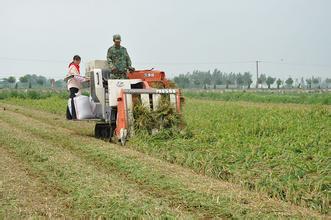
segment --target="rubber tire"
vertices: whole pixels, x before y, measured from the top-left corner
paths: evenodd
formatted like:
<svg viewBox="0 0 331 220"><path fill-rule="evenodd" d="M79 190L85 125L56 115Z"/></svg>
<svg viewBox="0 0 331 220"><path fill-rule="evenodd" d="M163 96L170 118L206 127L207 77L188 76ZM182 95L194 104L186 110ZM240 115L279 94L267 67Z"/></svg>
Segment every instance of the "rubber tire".
<svg viewBox="0 0 331 220"><path fill-rule="evenodd" d="M110 139L112 135L112 131L111 133L112 130L111 127L108 123L106 124L96 124L95 127L95 137L99 139L107 140L111 140Z"/></svg>

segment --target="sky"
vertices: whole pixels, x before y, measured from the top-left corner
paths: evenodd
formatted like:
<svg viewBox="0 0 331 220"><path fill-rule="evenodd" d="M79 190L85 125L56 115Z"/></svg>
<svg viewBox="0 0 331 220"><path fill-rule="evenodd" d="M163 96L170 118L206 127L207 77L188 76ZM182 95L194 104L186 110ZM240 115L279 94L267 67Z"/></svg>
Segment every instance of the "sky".
<svg viewBox="0 0 331 220"><path fill-rule="evenodd" d="M12 75L17 77L26 74L34 74L43 75L49 78L61 79L65 76L68 64L76 53L82 57L82 70L86 62L97 59L106 59L107 50L112 44L112 36L120 33L122 37L122 45L126 47L136 70L153 68L166 71L168 78L195 70L212 70L217 68L225 72L242 72L249 71L255 76L256 68L255 61L259 59L259 72L284 79L290 76L294 78L316 76L331 78L331 0L169 0L65 0L0 0L0 78Z"/></svg>

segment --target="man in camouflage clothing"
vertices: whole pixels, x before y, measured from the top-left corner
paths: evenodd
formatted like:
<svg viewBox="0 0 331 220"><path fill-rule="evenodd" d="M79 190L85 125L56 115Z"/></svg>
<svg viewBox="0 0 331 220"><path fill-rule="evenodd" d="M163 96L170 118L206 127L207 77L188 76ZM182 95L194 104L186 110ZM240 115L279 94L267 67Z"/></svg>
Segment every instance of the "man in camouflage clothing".
<svg viewBox="0 0 331 220"><path fill-rule="evenodd" d="M107 56L107 60L111 70L114 79L127 79L127 73L128 71L133 72L135 69L131 66L132 64L128 53L125 47L121 46L121 36L119 35L114 35L113 37L114 45L109 48L108 51Z"/></svg>

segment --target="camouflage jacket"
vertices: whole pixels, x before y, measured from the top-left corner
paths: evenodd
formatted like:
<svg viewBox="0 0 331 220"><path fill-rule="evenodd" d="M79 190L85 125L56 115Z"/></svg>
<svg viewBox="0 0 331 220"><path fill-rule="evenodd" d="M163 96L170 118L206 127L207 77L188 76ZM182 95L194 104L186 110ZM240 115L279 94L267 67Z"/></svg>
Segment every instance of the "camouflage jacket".
<svg viewBox="0 0 331 220"><path fill-rule="evenodd" d="M128 53L125 47L120 46L118 48L113 45L113 46L108 49L107 58L108 63L110 67L110 69L116 68L117 69L116 73L126 73L129 67L131 67L131 61Z"/></svg>

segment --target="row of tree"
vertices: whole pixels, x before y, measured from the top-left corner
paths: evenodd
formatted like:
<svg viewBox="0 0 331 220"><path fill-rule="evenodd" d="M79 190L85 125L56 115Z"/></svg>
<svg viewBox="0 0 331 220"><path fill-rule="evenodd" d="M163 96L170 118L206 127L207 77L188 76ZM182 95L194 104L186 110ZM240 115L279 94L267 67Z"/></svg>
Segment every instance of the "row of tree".
<svg viewBox="0 0 331 220"><path fill-rule="evenodd" d="M232 72L228 73L215 69L213 72L209 71L202 71L196 70L191 73L183 74L174 77L174 80L177 85L182 88L228 88L249 89L256 86L256 81L254 85L251 72L237 73ZM331 78L328 78L323 81L320 77L313 77L304 79L303 77L294 79L291 76L284 80L263 74L261 74L257 81L257 86L260 88L309 88L307 89L316 88L327 88L331 87ZM27 74L17 79L13 76L0 80L0 88L37 88L35 87L44 88L65 88L65 81L61 80L48 79L44 76L33 74Z"/></svg>
<svg viewBox="0 0 331 220"><path fill-rule="evenodd" d="M33 88L37 87L41 88L45 87L59 88L63 88L65 85L64 81L62 80L47 79L47 78L41 75L31 74L33 75L27 74L17 79L13 76L6 78L1 79L0 83L0 87L7 88Z"/></svg>
<svg viewBox="0 0 331 220"><path fill-rule="evenodd" d="M202 71L196 70L191 73L183 74L174 77L174 80L177 85L182 88L235 88L242 89L244 88L249 89L254 86L255 88L256 82L253 86L253 78L251 72L237 73L232 72L228 73L215 69L213 72L209 71ZM302 76L300 79L293 79L291 76L284 80L264 74L262 74L258 77L257 84L258 88L290 88L326 88L331 87L331 78L328 78L323 81L320 77L313 77L304 79Z"/></svg>

